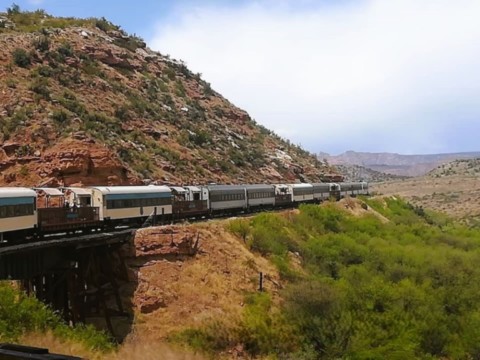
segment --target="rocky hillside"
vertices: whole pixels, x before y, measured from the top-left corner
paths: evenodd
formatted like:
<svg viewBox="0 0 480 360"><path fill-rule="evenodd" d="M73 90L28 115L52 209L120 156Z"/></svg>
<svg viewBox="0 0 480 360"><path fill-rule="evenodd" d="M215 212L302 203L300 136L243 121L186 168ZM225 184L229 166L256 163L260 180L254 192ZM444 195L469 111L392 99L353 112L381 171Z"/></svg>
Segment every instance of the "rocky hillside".
<svg viewBox="0 0 480 360"><path fill-rule="evenodd" d="M455 153L443 154L413 155L404 155L393 153L373 153L348 151L335 157L325 153L318 154L318 158L327 160L334 165L360 165L374 170L380 172L397 175L406 176L418 176L423 175L445 162L452 161L458 159L468 159L480 156L480 152Z"/></svg>
<svg viewBox="0 0 480 360"><path fill-rule="evenodd" d="M480 177L480 158L476 158L474 159L467 159L457 160L441 165L428 173L428 176L438 178L438 177L459 176L469 176Z"/></svg>
<svg viewBox="0 0 480 360"><path fill-rule="evenodd" d="M316 181L334 171L310 154L259 125L244 111L236 107L212 89L200 74L194 74L181 62L150 50L140 38L128 35L119 27L103 19L54 18L42 11L24 12L14 5L0 16L0 185L136 184L157 181L164 183L200 183L209 182L234 183Z"/></svg>
<svg viewBox="0 0 480 360"><path fill-rule="evenodd" d="M336 165L337 169L343 177L345 181L358 181L377 182L397 180L408 178L409 177L403 176L390 174L373 170L369 168L363 166L357 165Z"/></svg>

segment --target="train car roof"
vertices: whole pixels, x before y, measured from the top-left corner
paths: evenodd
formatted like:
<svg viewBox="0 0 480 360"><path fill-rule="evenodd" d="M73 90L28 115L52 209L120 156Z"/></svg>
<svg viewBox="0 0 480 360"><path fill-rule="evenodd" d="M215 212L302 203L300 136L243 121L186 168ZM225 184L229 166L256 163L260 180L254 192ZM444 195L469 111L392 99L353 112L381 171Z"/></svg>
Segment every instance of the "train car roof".
<svg viewBox="0 0 480 360"><path fill-rule="evenodd" d="M137 194L160 193L171 193L170 187L164 186L160 186L154 185L156 186L114 186L108 187L102 186L92 187L90 188L100 191L103 195L112 194Z"/></svg>
<svg viewBox="0 0 480 360"><path fill-rule="evenodd" d="M90 196L92 195L91 190L93 190L89 188L75 187L65 187L64 190L73 192L75 194L78 196Z"/></svg>
<svg viewBox="0 0 480 360"><path fill-rule="evenodd" d="M58 188L35 188L33 189L37 192L43 192L47 195L50 196L54 196L63 197L64 195L63 191L62 193Z"/></svg>
<svg viewBox="0 0 480 360"><path fill-rule="evenodd" d="M33 190L28 188L16 187L0 187L0 198L5 198L26 197L36 197L37 193Z"/></svg>
<svg viewBox="0 0 480 360"><path fill-rule="evenodd" d="M169 188L179 194L183 194L187 192L187 190L185 188L177 186L169 186Z"/></svg>
<svg viewBox="0 0 480 360"><path fill-rule="evenodd" d="M312 184L306 183L300 183L296 184L292 184L290 185L294 188L312 188L313 186Z"/></svg>
<svg viewBox="0 0 480 360"><path fill-rule="evenodd" d="M193 192L200 192L202 191L200 187L194 186L185 186L184 188L189 190Z"/></svg>
<svg viewBox="0 0 480 360"><path fill-rule="evenodd" d="M249 185L245 185L244 187L248 190L254 190L267 189L272 190L274 189L274 185L262 184L253 184Z"/></svg>
<svg viewBox="0 0 480 360"><path fill-rule="evenodd" d="M245 189L245 185L207 185L207 187L209 190L210 192L211 190L218 191L222 191L243 190Z"/></svg>

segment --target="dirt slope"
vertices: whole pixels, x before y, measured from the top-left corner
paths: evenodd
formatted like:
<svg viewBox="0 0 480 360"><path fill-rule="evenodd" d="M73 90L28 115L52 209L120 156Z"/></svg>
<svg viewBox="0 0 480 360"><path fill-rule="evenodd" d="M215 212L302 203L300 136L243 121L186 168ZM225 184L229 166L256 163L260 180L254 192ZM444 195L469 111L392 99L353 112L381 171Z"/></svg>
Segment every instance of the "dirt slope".
<svg viewBox="0 0 480 360"><path fill-rule="evenodd" d="M443 212L454 218L471 225L480 224L480 177L474 176L451 175L442 177L432 177L428 176L399 181L388 182L375 184L371 185L371 191L380 195L399 195L416 205Z"/></svg>

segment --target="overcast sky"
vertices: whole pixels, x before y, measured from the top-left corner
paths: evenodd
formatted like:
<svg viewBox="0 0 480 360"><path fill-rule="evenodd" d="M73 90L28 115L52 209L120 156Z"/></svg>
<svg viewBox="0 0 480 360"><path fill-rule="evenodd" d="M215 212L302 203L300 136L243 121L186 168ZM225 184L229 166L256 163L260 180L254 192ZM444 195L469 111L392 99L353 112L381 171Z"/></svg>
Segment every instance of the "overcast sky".
<svg viewBox="0 0 480 360"><path fill-rule="evenodd" d="M325 151L334 154L349 150L378 152L421 153L451 152L480 150L480 19L480 0L321 0L167 1L146 0L105 2L89 0L23 0L16 2L24 8L41 7L56 15L85 16L105 16L129 31L143 36L151 48L185 61L192 71L202 73L205 80L236 105L246 110L260 123L313 152Z"/></svg>

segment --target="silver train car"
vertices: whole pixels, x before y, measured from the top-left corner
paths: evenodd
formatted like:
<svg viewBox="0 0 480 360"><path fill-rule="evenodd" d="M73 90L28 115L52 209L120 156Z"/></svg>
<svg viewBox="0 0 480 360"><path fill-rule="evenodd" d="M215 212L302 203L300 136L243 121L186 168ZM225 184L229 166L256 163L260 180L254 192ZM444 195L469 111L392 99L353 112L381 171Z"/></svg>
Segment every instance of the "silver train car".
<svg viewBox="0 0 480 360"><path fill-rule="evenodd" d="M344 183L339 183L341 197L351 196L364 195L368 195L368 183L366 182L348 182Z"/></svg>
<svg viewBox="0 0 480 360"><path fill-rule="evenodd" d="M245 185L247 200L247 209L264 208L273 208L275 205L275 187L272 185Z"/></svg>
<svg viewBox="0 0 480 360"><path fill-rule="evenodd" d="M313 202L314 198L314 186L311 184L305 183L301 183L299 184L292 184L290 185L292 190L292 201L295 202Z"/></svg>
<svg viewBox="0 0 480 360"><path fill-rule="evenodd" d="M332 198L338 199L347 196L368 195L368 182L350 182L348 183L320 183L231 185L181 186L109 186L50 188L41 188L34 190L26 188L0 187L0 242L11 241L12 238L26 239L32 236L40 236L53 233L69 233L95 231L109 229L118 224L141 224L152 215L161 220L173 220L187 218L198 218L226 214L246 213L264 209L296 206L302 203L316 203ZM61 197L64 201L49 201L49 197ZM42 195L47 197L44 201L38 202ZM53 203L60 204L55 207Z"/></svg>
<svg viewBox="0 0 480 360"><path fill-rule="evenodd" d="M244 185L209 185L207 187L209 195L209 209L211 213L225 212L229 212L235 210L243 210L247 209L247 203L246 190Z"/></svg>

